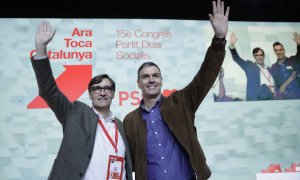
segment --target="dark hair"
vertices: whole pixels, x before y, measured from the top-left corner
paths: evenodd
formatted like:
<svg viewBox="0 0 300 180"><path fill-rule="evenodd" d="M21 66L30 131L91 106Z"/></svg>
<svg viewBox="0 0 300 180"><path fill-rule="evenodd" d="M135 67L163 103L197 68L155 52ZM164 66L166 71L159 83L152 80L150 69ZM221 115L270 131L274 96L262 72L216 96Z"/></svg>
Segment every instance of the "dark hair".
<svg viewBox="0 0 300 180"><path fill-rule="evenodd" d="M156 69L160 70L158 71L161 72L159 67L158 67L159 66L152 62L146 62L142 64L138 69L137 75L137 79L140 80L139 74L142 69L146 67L149 67L154 66L158 68Z"/></svg>
<svg viewBox="0 0 300 180"><path fill-rule="evenodd" d="M279 42L274 42L273 45L273 49L274 47L279 45L283 47L283 45Z"/></svg>
<svg viewBox="0 0 300 180"><path fill-rule="evenodd" d="M263 55L265 55L264 50L258 47L256 47L255 49L254 47L252 54L253 52L253 55L259 51L259 50L262 51Z"/></svg>
<svg viewBox="0 0 300 180"><path fill-rule="evenodd" d="M111 82L112 86L112 91L115 91L115 82L106 74L101 74L99 75L98 75L92 78L89 83L88 88L89 92L93 91L91 89L91 87L95 84L101 83L104 78L110 79L108 80Z"/></svg>

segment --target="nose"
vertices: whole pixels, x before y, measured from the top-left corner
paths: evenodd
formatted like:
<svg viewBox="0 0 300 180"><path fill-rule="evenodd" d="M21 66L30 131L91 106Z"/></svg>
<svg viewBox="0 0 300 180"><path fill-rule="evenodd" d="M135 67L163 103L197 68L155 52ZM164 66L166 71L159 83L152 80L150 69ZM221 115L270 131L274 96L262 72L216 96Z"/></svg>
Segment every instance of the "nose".
<svg viewBox="0 0 300 180"><path fill-rule="evenodd" d="M102 89L99 94L102 96L105 96L106 94L104 90L105 89Z"/></svg>
<svg viewBox="0 0 300 180"><path fill-rule="evenodd" d="M154 79L151 75L149 78L149 82L154 82Z"/></svg>

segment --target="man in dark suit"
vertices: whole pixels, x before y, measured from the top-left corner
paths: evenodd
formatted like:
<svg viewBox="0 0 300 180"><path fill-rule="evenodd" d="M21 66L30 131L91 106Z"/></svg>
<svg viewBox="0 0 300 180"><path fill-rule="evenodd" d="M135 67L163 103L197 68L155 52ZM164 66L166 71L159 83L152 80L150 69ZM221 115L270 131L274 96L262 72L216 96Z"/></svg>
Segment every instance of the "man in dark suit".
<svg viewBox="0 0 300 180"><path fill-rule="evenodd" d="M263 49L262 49L258 47L254 48L252 52L255 60L255 62L253 62L249 60L245 60L239 56L239 55L236 49L235 44L237 41L237 37L236 39L235 33L231 33L230 38L230 44L229 49L231 53L233 59L244 71L246 75L247 79L246 96L246 100L248 101L259 100L269 100L273 99L275 93L274 80L269 67L265 65L264 61L265 55Z"/></svg>
<svg viewBox="0 0 300 180"><path fill-rule="evenodd" d="M94 77L90 82L88 86L89 96L92 102L92 108L79 101L70 102L66 96L60 91L54 79L47 53L47 45L53 38L55 31L47 21L43 21L37 28L35 39L36 52L36 56L30 57L37 81L39 90L39 95L43 98L54 113L61 124L63 129L63 137L61 145L48 179L54 180L64 180L69 179L73 180L104 179L110 178L108 176L113 175L115 179L125 180L126 179L132 180L132 169L130 152L124 134L122 122L114 116L110 109L111 102L114 97L115 89L115 82L106 74L102 74Z"/></svg>

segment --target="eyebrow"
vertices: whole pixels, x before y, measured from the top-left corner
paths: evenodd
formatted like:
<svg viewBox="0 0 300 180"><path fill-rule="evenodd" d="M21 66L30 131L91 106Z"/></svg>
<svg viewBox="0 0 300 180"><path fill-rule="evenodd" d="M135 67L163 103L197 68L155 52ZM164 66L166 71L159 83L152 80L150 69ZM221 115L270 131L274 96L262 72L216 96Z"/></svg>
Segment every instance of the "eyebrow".
<svg viewBox="0 0 300 180"><path fill-rule="evenodd" d="M154 73L152 74L141 74L141 77L148 76L159 75L160 77L160 73Z"/></svg>

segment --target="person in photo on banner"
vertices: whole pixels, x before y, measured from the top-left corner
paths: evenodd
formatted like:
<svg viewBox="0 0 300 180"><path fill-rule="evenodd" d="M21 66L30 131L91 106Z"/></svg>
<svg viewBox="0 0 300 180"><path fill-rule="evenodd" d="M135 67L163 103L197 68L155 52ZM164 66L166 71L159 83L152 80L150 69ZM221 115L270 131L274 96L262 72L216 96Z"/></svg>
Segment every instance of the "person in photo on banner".
<svg viewBox="0 0 300 180"><path fill-rule="evenodd" d="M274 77L275 85L275 87L279 89L278 95L278 99L300 99L300 33L294 32L294 37L293 39L296 44L297 50L297 51L296 55L288 57L286 57L285 50L284 46L279 42L277 42L273 43L273 50L277 57L277 61L271 67L271 71Z"/></svg>
<svg viewBox="0 0 300 180"><path fill-rule="evenodd" d="M237 101L241 101L243 100L237 97L234 97L226 95L226 91L224 83L224 69L225 68L221 67L218 77L219 89L219 94L217 95L214 93L213 95L215 103L216 102L228 102Z"/></svg>
<svg viewBox="0 0 300 180"><path fill-rule="evenodd" d="M62 126L63 132L63 137L61 145L54 163L48 178L50 180L103 180L107 179L132 180L132 167L130 151L124 132L122 122L110 111L110 106L115 93L115 82L106 74L101 74L96 76L91 79L88 85L89 96L92 103L91 107L84 103L79 101L71 102L59 89L55 81L47 53L47 44L51 41L55 34L55 30L48 21L42 21L37 27L35 39L36 55L30 58L35 74L39 90L39 94L46 102L51 109Z"/></svg>
<svg viewBox="0 0 300 180"><path fill-rule="evenodd" d="M173 93L167 97L162 96L161 87L162 89L162 76L159 66L152 62L145 62L139 68L137 74L137 85L141 90L143 98L139 107L126 115L123 122L125 132L132 154L133 169L136 180L179 180L208 179L211 175L211 171L207 164L205 155L198 140L196 128L194 124L196 111L211 88L217 77L223 62L225 55L226 36L228 31L229 6L225 10L223 1L212 2L213 12L209 17L214 33L210 47L207 50L205 58L200 69L196 74L192 81L188 83L186 87Z"/></svg>
<svg viewBox="0 0 300 180"><path fill-rule="evenodd" d="M246 92L246 100L248 101L263 100L270 100L274 99L275 91L274 81L273 77L271 73L271 69L264 63L265 55L264 50L258 47L254 48L252 52L255 62L253 62L249 60L245 60L239 56L239 55L236 49L235 45L238 40L235 34L236 33L231 33L230 36L230 42L229 49L231 53L233 60L242 68L245 73L247 79Z"/></svg>

